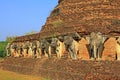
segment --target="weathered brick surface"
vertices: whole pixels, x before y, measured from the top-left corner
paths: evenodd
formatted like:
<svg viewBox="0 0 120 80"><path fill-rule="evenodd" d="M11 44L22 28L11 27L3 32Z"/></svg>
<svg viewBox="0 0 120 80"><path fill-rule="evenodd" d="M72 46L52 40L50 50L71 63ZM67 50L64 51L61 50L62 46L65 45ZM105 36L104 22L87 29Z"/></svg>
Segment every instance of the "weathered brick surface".
<svg viewBox="0 0 120 80"><path fill-rule="evenodd" d="M91 33L92 32L101 32L108 35L119 35L120 29L120 10L120 1L118 0L58 0L58 4L53 10L50 15L47 19L45 24L40 31L40 33L38 33L31 35L24 36L18 37L17 36L16 41L34 40L39 39L41 37L53 37L53 35L59 35L71 33L75 32L79 32L83 34L82 35Z"/></svg>
<svg viewBox="0 0 120 80"><path fill-rule="evenodd" d="M79 42L79 58L83 60L89 60L89 53L87 47L87 42L83 37Z"/></svg>
<svg viewBox="0 0 120 80"><path fill-rule="evenodd" d="M59 0L59 3L54 9L51 13L51 14L47 19L46 23L42 28L40 33L41 37L46 36L52 36L54 34L58 35L70 33L77 32L84 33L83 36L85 33L89 34L91 32L100 32L104 33L108 35L116 35L120 34L115 32L119 31L118 32L120 31L120 26L119 28L120 22L120 4L119 0L86 0Z"/></svg>
<svg viewBox="0 0 120 80"><path fill-rule="evenodd" d="M47 78L51 80L120 80L120 61L88 61L82 60L60 59L50 58L52 59L44 58L40 59L24 58L8 58L4 60L4 61L1 65L2 68L3 66L3 69L16 72L19 73L30 75L40 76L43 77Z"/></svg>
<svg viewBox="0 0 120 80"><path fill-rule="evenodd" d="M115 60L116 58L116 39L112 37L110 38L106 41L104 45L104 49L102 57L103 60Z"/></svg>

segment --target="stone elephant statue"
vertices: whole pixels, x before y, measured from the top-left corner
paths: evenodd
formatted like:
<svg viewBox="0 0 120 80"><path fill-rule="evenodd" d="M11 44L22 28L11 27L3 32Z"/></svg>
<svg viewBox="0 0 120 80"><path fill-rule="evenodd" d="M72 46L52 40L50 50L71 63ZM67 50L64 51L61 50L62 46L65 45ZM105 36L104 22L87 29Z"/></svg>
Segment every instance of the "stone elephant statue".
<svg viewBox="0 0 120 80"><path fill-rule="evenodd" d="M29 41L25 42L25 44L23 46L23 53L24 57L33 58L34 56L33 52L33 48L31 47L33 47L33 43Z"/></svg>
<svg viewBox="0 0 120 80"><path fill-rule="evenodd" d="M77 33L75 33L71 35L64 36L64 42L66 49L69 53L71 58L73 59L77 59L77 55L79 51L79 43L78 43L81 38L81 36Z"/></svg>
<svg viewBox="0 0 120 80"><path fill-rule="evenodd" d="M50 58L51 56L51 44L50 46L51 42L51 41L47 39L41 39L40 41L40 45L42 53L42 54L46 54L44 55Z"/></svg>
<svg viewBox="0 0 120 80"><path fill-rule="evenodd" d="M55 51L56 55L57 53L57 58L61 58L65 50L65 46L62 38L62 41L61 38L63 37L55 37L57 38L52 38L51 46L54 47Z"/></svg>
<svg viewBox="0 0 120 80"><path fill-rule="evenodd" d="M36 40L34 42L33 40L32 46L33 54L35 58L41 58L41 50L40 45L40 41Z"/></svg>
<svg viewBox="0 0 120 80"><path fill-rule="evenodd" d="M92 59L96 59L101 60L102 56L102 54L104 47L104 42L106 41L107 37L108 36L102 35L103 34L99 32L97 33L93 32L88 36L86 38L88 42L88 45L90 56L91 61Z"/></svg>
<svg viewBox="0 0 120 80"><path fill-rule="evenodd" d="M18 51L18 47L17 43L12 43L10 47L11 56L14 57L19 57Z"/></svg>

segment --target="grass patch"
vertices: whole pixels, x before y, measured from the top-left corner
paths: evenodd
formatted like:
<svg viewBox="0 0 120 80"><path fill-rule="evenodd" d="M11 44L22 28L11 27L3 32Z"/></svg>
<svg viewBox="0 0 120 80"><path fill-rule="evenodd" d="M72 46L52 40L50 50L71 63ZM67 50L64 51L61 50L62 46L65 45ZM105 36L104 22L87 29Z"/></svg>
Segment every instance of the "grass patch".
<svg viewBox="0 0 120 80"><path fill-rule="evenodd" d="M120 25L120 20L119 19L115 19L111 21L112 23L112 25Z"/></svg>
<svg viewBox="0 0 120 80"><path fill-rule="evenodd" d="M33 76L25 75L20 74L8 71L0 70L0 80L47 80L40 77Z"/></svg>
<svg viewBox="0 0 120 80"><path fill-rule="evenodd" d="M53 22L52 21L52 25L55 27L57 27L62 26L63 22L62 20L57 20Z"/></svg>

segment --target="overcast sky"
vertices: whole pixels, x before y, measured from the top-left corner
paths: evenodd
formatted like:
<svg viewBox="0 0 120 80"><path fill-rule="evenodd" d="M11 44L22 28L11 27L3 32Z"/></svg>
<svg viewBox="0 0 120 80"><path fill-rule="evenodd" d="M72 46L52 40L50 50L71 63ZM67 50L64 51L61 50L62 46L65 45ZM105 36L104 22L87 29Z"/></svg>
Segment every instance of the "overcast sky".
<svg viewBox="0 0 120 80"><path fill-rule="evenodd" d="M5 40L7 36L21 36L28 32L32 31L36 31L39 32L43 24L44 26L46 19L50 14L50 13L54 8L57 5L58 1L59 0L0 0L0 41L4 41Z"/></svg>

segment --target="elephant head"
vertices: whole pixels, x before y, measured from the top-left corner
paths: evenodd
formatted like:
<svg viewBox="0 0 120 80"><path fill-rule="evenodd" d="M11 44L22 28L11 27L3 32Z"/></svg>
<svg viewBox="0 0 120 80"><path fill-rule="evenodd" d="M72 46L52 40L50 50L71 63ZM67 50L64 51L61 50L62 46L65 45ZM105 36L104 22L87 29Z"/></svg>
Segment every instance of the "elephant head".
<svg viewBox="0 0 120 80"><path fill-rule="evenodd" d="M59 42L57 41L63 42L64 41L64 37L62 36L57 36L59 37L55 37L51 39L51 45L53 48L57 48L55 47L59 45L57 43Z"/></svg>
<svg viewBox="0 0 120 80"><path fill-rule="evenodd" d="M105 35L101 35L103 34L99 32L97 33L93 32L88 36L86 38L88 42L88 45L90 54L90 58L93 59L98 59L96 58L101 59L102 58L102 54L104 47L104 43L107 38Z"/></svg>
<svg viewBox="0 0 120 80"><path fill-rule="evenodd" d="M50 46L51 44L51 47L56 48L57 44L57 40L59 39L56 38L52 38L51 42Z"/></svg>

